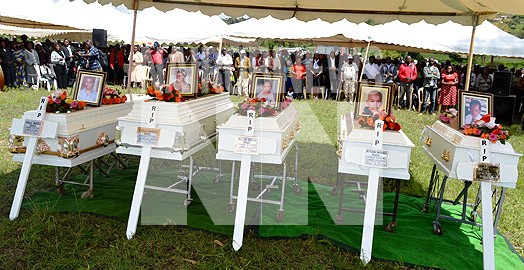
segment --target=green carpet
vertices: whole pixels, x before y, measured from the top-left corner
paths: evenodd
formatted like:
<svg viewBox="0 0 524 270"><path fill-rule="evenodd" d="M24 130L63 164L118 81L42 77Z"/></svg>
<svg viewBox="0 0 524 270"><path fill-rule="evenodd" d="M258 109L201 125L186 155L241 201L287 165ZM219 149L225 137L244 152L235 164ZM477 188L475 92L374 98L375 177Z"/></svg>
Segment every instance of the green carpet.
<svg viewBox="0 0 524 270"><path fill-rule="evenodd" d="M376 225L374 234L373 257L423 266L450 269L483 269L481 237L482 233L480 228L448 221L441 220L444 235L438 236L432 233L432 224L435 214L432 208L427 215L420 212L424 199L401 195L397 220L398 224L395 233L384 232L383 226ZM361 242L362 226L354 225L335 225L333 218L337 213L339 197L331 195L331 187L317 184L300 181L302 193L295 193L289 181L286 188L283 225L276 226L277 205L261 205L257 203L249 203L246 224L263 224L256 227L260 237L296 237L311 236L330 239L333 243L358 252ZM198 175L193 184L193 203L188 207L183 206L184 195L148 190L144 197L141 220L143 224L186 224L192 227L232 236L233 226L216 224L232 224L235 214L226 212L229 202L229 175L225 175L220 183L213 183L211 172ZM123 171L113 171L110 178L95 175L95 197L91 199L80 199L81 194L87 188L75 185L66 185L66 193L62 196L53 191L39 193L24 201L24 209L36 210L87 212L116 217L127 222L138 166ZM498 235L495 240L496 269L524 269L524 264L521 258L516 254L503 236ZM176 171L167 170L149 179L147 185L157 184L176 175ZM383 197L384 211L391 212L395 194L385 193ZM459 214L460 206L444 205L443 214L454 215ZM278 199L280 191L270 193L268 199ZM344 214L344 221L359 217ZM384 217L384 225L390 221L391 217ZM359 199L348 198L347 202L352 203ZM141 234L139 226L136 234Z"/></svg>

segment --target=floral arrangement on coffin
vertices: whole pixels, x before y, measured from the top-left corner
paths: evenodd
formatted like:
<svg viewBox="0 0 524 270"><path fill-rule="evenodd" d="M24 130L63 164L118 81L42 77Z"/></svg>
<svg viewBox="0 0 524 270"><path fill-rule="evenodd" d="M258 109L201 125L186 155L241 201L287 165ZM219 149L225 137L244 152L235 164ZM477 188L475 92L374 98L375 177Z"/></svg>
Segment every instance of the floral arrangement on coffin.
<svg viewBox="0 0 524 270"><path fill-rule="evenodd" d="M156 100L170 102L182 102L186 99L181 95L179 91L174 88L173 84L165 86L165 85L160 86L160 90L157 90L152 87L154 86L150 86L149 85L147 94L154 98L151 100ZM146 100L147 103L150 100Z"/></svg>
<svg viewBox="0 0 524 270"><path fill-rule="evenodd" d="M83 110L86 106L86 103L83 101L74 100L68 97L66 91L56 91L48 96L48 104L46 108L46 112L65 113L69 113L73 111Z"/></svg>
<svg viewBox="0 0 524 270"><path fill-rule="evenodd" d="M115 89L113 88L105 87L104 92L102 100L102 104L105 105L117 104L126 102L127 98L126 95L121 95L121 93Z"/></svg>
<svg viewBox="0 0 524 270"><path fill-rule="evenodd" d="M265 98L246 98L243 102L239 103L237 109L236 107L236 112L241 115L247 115L247 110L252 110L256 111L256 117L264 117L273 116L284 110L289 107L292 101L293 100L289 98L285 98L281 105L280 109L274 104L270 104L270 102L267 102Z"/></svg>
<svg viewBox="0 0 524 270"><path fill-rule="evenodd" d="M456 109L452 108L451 108L447 110L439 116L439 120L444 123L449 124L454 120L455 120L458 114L458 112Z"/></svg>
<svg viewBox="0 0 524 270"><path fill-rule="evenodd" d="M490 140L493 144L499 141L503 144L505 144L505 141L509 139L510 135L508 130L503 128L503 126L495 123L495 117L491 117L490 114L485 114L481 119L476 121L472 125L467 124L462 128L464 128L463 133L467 135L475 136Z"/></svg>
<svg viewBox="0 0 524 270"><path fill-rule="evenodd" d="M372 116L362 116L357 119L357 123L362 127L370 128L374 128L376 120L380 120L384 121L383 131L390 130L398 131L401 129L401 125L399 123L395 122L395 117L391 114L389 114L383 110L378 113L377 113Z"/></svg>
<svg viewBox="0 0 524 270"><path fill-rule="evenodd" d="M210 93L219 94L224 92L224 87L220 85L215 85L210 82L208 82L208 92Z"/></svg>

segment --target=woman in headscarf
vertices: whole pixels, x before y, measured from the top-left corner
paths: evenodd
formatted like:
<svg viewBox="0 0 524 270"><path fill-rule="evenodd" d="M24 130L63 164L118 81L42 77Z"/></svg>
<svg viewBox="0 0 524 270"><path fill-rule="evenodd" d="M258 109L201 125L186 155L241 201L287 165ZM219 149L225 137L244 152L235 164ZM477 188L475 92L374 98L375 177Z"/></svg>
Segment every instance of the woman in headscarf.
<svg viewBox="0 0 524 270"><path fill-rule="evenodd" d="M26 81L25 59L24 50L25 48L23 43L19 43L13 40L12 45L15 68L15 87L21 86L27 86Z"/></svg>

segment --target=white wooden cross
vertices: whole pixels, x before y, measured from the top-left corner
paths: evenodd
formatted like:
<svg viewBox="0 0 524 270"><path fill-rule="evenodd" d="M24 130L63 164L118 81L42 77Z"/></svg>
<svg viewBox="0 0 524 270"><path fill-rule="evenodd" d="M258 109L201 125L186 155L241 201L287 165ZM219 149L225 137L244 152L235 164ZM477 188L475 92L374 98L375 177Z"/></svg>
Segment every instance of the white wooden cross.
<svg viewBox="0 0 524 270"><path fill-rule="evenodd" d="M28 137L29 138L17 186L9 217L11 221L18 217L28 178L33 161L33 159L39 138L56 138L57 135L58 123L54 122L44 121L45 114L48 101L48 97L40 97L35 119L13 119L11 131L13 135Z"/></svg>
<svg viewBox="0 0 524 270"><path fill-rule="evenodd" d="M247 206L247 202L250 172L252 156L258 154L259 141L257 137L254 137L254 125L256 113L254 110L248 110L247 115L247 126L245 132L245 136L237 136L236 142L235 153L243 153L241 164L239 183L236 208L235 221L233 237L233 247L236 252L242 247L245 219L245 215Z"/></svg>
<svg viewBox="0 0 524 270"><path fill-rule="evenodd" d="M142 146L142 150L137 177L128 222L126 234L128 239L132 238L136 232L145 186L151 155L152 147L159 144L160 130L156 128L156 123L158 112L158 106L154 104L151 104L149 114L147 117L147 128L139 127L137 129L137 136L136 143Z"/></svg>
<svg viewBox="0 0 524 270"><path fill-rule="evenodd" d="M371 149L366 149L366 153L363 165L369 167L368 185L366 199L363 229L360 258L363 263L367 264L371 259L373 239L373 234L378 192L379 177L382 168L387 167L387 151L382 151L383 143L383 128L384 122L378 119L375 123L375 129L373 134L372 147Z"/></svg>
<svg viewBox="0 0 524 270"><path fill-rule="evenodd" d="M480 183L481 187L482 213L482 233L484 269L495 269L494 249L494 245L492 204L492 200L491 196L492 194L491 183L487 181L483 181ZM483 138L480 143L480 163L490 163L489 148L489 141Z"/></svg>

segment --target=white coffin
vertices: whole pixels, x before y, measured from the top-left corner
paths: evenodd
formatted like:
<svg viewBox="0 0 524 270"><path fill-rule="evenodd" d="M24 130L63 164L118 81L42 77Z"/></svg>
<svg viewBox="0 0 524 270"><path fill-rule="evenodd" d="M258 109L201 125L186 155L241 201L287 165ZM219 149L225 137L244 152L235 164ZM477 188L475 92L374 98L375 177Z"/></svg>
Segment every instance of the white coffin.
<svg viewBox="0 0 524 270"><path fill-rule="evenodd" d="M131 109L132 103L128 102L123 104L106 105L98 107L87 107L86 109L69 113L46 113L44 121L58 123L57 137L53 138L46 138L42 139L49 145L50 150L34 157L33 162L35 164L47 165L65 167L73 167L115 151L116 147L114 143L117 122L117 118L128 114ZM60 156L59 140L62 138L72 138L78 135L78 155L72 156L65 158ZM97 140L101 133L106 133L110 143L106 146L98 145ZM28 111L23 114L22 120L36 118L36 111ZM23 162L24 157L23 153L14 154L14 161ZM20 122L19 119L15 119L12 124L17 126ZM24 140L24 147L28 140ZM11 130L16 129L13 125Z"/></svg>
<svg viewBox="0 0 524 270"><path fill-rule="evenodd" d="M127 115L118 119L118 129L120 129L120 139L118 142L117 153L136 155L141 155L142 151L142 145L137 142L138 128L147 127L147 122L149 115L149 111L153 102L157 107L157 113L156 128L160 131L157 144L153 145L147 145L152 147L151 157L174 160L183 160L214 141L216 133L216 126L226 121L233 113L233 105L227 92L222 94L213 95L188 101L175 103L175 102L152 101L148 102L140 101L136 101L133 106L131 112Z"/></svg>
<svg viewBox="0 0 524 270"><path fill-rule="evenodd" d="M339 154L338 172L341 173L369 176L370 167L364 165L364 160L366 149L371 149L374 129L363 129L355 128L357 124L353 119L351 115L342 117L341 130L341 142L342 148ZM400 131L387 131L383 133L383 150L388 150L387 163L387 167L380 170L380 176L388 178L410 180L409 167L411 151L414 145L401 129Z"/></svg>
<svg viewBox="0 0 524 270"><path fill-rule="evenodd" d="M254 128L254 136L259 138L259 146L258 155L252 155L252 162L257 162L273 164L282 164L293 145L297 139L300 128L298 111L292 105L273 117L259 117L255 119ZM235 153L236 136L244 136L247 124L247 116L233 115L226 123L217 127L219 136L218 147L216 158L220 160L242 161L242 154Z"/></svg>
<svg viewBox="0 0 524 270"><path fill-rule="evenodd" d="M444 174L452 178L456 178L462 180L473 180L473 163L479 162L480 156L480 144L481 138L472 136L465 135L458 131L437 120L432 126L426 126L422 132L420 138L425 153ZM500 163L500 173L501 181L495 185L514 188L516 184L518 176L518 162L521 154L515 152L510 143L506 141L505 145L498 142L494 144L489 142L490 157L492 163Z"/></svg>

